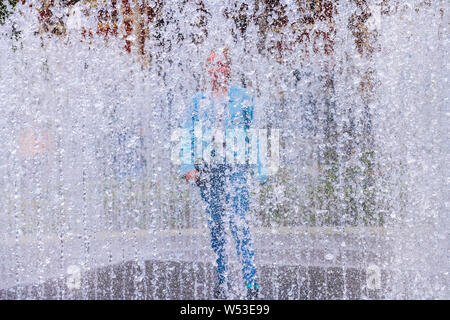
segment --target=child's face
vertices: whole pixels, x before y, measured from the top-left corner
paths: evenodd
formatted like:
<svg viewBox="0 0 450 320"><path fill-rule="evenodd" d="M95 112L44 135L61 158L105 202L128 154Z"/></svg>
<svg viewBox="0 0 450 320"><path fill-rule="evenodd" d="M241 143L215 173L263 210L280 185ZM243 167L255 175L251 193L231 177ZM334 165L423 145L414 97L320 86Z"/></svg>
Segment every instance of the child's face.
<svg viewBox="0 0 450 320"><path fill-rule="evenodd" d="M216 54L217 53L212 52L207 59L207 70L209 75L209 79L212 86L212 90L215 94L226 93L229 82L229 77L231 69L228 62L224 58L224 60L219 59Z"/></svg>

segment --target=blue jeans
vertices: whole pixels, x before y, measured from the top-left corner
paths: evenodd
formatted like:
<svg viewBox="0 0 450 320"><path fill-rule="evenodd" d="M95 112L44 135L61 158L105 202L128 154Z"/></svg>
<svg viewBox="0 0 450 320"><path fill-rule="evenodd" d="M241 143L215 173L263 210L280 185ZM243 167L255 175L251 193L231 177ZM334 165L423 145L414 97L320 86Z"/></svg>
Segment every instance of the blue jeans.
<svg viewBox="0 0 450 320"><path fill-rule="evenodd" d="M247 287L256 286L256 270L254 262L254 254L248 221L245 216L249 209L249 192L247 184L247 179L248 167L244 165L237 166L221 165L216 165L205 170L200 169L200 176L198 183L202 197L207 204L208 225L210 230L211 238L211 245L213 250L217 256L217 272L219 284L226 282L227 258L225 251L225 246L226 240L224 220L227 206L230 210L229 217L229 225L231 233L235 241L237 255L238 259L242 266L243 278Z"/></svg>

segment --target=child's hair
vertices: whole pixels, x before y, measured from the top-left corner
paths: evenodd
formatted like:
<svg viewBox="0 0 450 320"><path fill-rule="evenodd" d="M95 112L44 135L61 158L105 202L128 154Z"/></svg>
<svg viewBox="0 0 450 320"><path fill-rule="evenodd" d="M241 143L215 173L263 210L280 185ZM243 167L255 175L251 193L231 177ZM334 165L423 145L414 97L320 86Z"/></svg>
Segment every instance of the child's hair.
<svg viewBox="0 0 450 320"><path fill-rule="evenodd" d="M204 80L212 85L212 91L217 95L220 91L225 92L229 84L230 80L231 66L230 68L231 61L228 53L228 49L226 46L222 51L221 57L218 57L217 50L211 50L211 51L206 60L206 71L205 75L208 74L208 81ZM219 77L221 74L223 78ZM203 85L206 86L206 83Z"/></svg>

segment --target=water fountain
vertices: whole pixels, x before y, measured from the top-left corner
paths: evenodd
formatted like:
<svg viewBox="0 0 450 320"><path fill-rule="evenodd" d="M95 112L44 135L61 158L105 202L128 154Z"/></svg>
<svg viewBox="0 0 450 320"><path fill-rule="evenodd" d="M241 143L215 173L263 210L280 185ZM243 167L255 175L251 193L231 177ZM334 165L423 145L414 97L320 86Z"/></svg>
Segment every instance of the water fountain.
<svg viewBox="0 0 450 320"><path fill-rule="evenodd" d="M262 296L271 299L311 299L448 298L448 238L449 222L445 198L447 149L446 144L446 56L448 4L444 1L335 1L323 0L269 1L228 0L219 5L214 1L148 1L140 0L20 1L0 1L0 107L4 116L0 119L0 187L4 196L0 199L0 299L205 299L213 296L215 258L210 247L204 207L197 189L180 179L177 166L171 163L172 133L182 125L184 111L201 83L204 61L211 50L227 47L232 61L232 80L254 95L256 127L280 130L280 166L264 185L252 182L250 221L253 235ZM231 298L243 298L244 290L230 237L227 249L230 253L230 278L234 288Z"/></svg>

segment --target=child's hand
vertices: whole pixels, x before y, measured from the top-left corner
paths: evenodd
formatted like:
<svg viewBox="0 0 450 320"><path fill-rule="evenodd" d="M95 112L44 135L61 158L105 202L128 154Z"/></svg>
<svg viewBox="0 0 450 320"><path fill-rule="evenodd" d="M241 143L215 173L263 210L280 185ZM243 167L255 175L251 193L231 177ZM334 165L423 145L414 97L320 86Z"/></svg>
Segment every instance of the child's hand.
<svg viewBox="0 0 450 320"><path fill-rule="evenodd" d="M197 170L193 169L191 170L187 173L185 177L187 183L188 182L191 180L197 181L199 174L199 172Z"/></svg>

